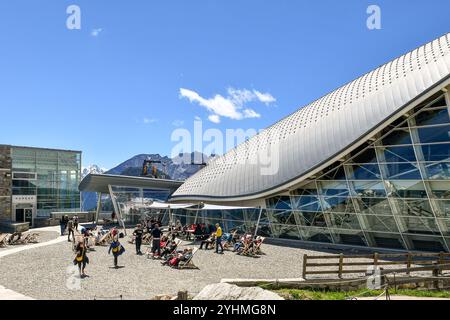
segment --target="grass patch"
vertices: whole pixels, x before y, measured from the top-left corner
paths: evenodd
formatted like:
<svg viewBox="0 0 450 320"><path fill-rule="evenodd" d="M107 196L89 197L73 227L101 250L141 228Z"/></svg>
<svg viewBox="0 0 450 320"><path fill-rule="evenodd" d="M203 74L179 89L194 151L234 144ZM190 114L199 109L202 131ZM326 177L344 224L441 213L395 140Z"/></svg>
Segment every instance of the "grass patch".
<svg viewBox="0 0 450 320"><path fill-rule="evenodd" d="M284 296L289 295L295 300L344 300L348 299L352 297L375 297L380 295L384 292L381 290L371 290L363 289L356 291L345 292L310 290L288 289L278 289L273 291L280 294ZM399 295L419 297L446 298L450 298L450 291L439 291L417 290L405 290L401 289L396 291L390 290L390 295Z"/></svg>

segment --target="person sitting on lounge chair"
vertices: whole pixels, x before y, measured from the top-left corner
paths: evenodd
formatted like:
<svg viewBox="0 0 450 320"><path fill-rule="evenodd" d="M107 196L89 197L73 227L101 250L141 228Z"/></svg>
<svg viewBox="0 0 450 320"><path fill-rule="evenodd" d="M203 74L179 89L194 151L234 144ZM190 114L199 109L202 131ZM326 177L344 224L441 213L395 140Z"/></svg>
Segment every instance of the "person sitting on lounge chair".
<svg viewBox="0 0 450 320"><path fill-rule="evenodd" d="M161 253L161 258L165 259L166 256L170 254L174 253L177 247L177 243L175 241L171 241L168 245L165 246Z"/></svg>
<svg viewBox="0 0 450 320"><path fill-rule="evenodd" d="M215 237L213 233L212 235L208 236L210 237L205 240L202 240L200 245L200 249L203 249L203 245L205 245L205 250L208 250L209 245L213 245L215 240Z"/></svg>

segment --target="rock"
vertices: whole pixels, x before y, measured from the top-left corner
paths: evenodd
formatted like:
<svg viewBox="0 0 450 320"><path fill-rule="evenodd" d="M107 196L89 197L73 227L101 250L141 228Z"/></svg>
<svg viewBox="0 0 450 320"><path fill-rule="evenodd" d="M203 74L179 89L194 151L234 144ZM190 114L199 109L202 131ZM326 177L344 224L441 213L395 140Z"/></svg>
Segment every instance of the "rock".
<svg viewBox="0 0 450 320"><path fill-rule="evenodd" d="M226 283L218 283L209 285L202 289L198 295L193 298L193 300L285 300L275 293L258 287L240 287Z"/></svg>
<svg viewBox="0 0 450 320"><path fill-rule="evenodd" d="M151 300L162 300L160 301L167 300L174 300L178 297L176 296L169 295L163 294L161 294L156 296Z"/></svg>

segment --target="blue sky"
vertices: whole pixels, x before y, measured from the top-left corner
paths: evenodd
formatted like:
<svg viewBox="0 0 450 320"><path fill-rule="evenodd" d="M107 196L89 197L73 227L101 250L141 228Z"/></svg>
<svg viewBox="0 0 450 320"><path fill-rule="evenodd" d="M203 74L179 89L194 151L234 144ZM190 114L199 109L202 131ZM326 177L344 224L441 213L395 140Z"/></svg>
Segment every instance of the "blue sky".
<svg viewBox="0 0 450 320"><path fill-rule="evenodd" d="M82 150L84 165L97 164L108 169L138 153L170 154L174 144L169 138L178 125L191 131L195 117L202 118L204 128L251 128L262 129L310 102L380 65L414 48L450 31L450 2L446 0L419 1L415 0L380 1L348 0L343 1L255 0L132 0L128 1L74 0L11 1L0 0L0 143ZM73 3L81 8L81 30L67 30L66 25L66 8ZM366 27L367 7L375 3L381 8L382 30L370 30ZM214 107L231 107L228 113ZM207 100L216 97L224 99Z"/></svg>

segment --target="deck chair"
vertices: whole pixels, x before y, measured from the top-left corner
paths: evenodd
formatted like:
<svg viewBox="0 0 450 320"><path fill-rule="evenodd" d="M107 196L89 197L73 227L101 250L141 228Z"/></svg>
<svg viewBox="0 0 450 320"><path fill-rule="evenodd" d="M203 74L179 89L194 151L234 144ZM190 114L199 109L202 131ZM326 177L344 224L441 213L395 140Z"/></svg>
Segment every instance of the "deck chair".
<svg viewBox="0 0 450 320"><path fill-rule="evenodd" d="M6 233L4 234L0 234L0 247L6 247L7 243L8 245L8 240L10 235Z"/></svg>
<svg viewBox="0 0 450 320"><path fill-rule="evenodd" d="M18 232L15 232L10 236L8 240L8 244L11 245L19 244L21 243L22 233Z"/></svg>
<svg viewBox="0 0 450 320"><path fill-rule="evenodd" d="M193 258L198 250L200 249L198 248L194 248L192 252L192 256L186 261L180 261L177 268L180 269L198 269L198 267L192 262Z"/></svg>
<svg viewBox="0 0 450 320"><path fill-rule="evenodd" d="M254 256L253 250L254 246L253 242L246 241L245 240L244 245L240 252L237 253L244 256Z"/></svg>
<svg viewBox="0 0 450 320"><path fill-rule="evenodd" d="M97 243L97 245L102 245L100 246L107 245L112 239L110 232L108 232L102 236Z"/></svg>
<svg viewBox="0 0 450 320"><path fill-rule="evenodd" d="M142 244L150 245L151 243L152 237L150 233L145 233L142 238Z"/></svg>
<svg viewBox="0 0 450 320"><path fill-rule="evenodd" d="M28 243L36 243L40 242L38 240L39 234L37 233L30 233L28 239Z"/></svg>
<svg viewBox="0 0 450 320"><path fill-rule="evenodd" d="M265 239L266 238L262 237L259 239L262 240L258 243L254 245L253 253L256 255L264 255L264 254L261 249L261 246Z"/></svg>

